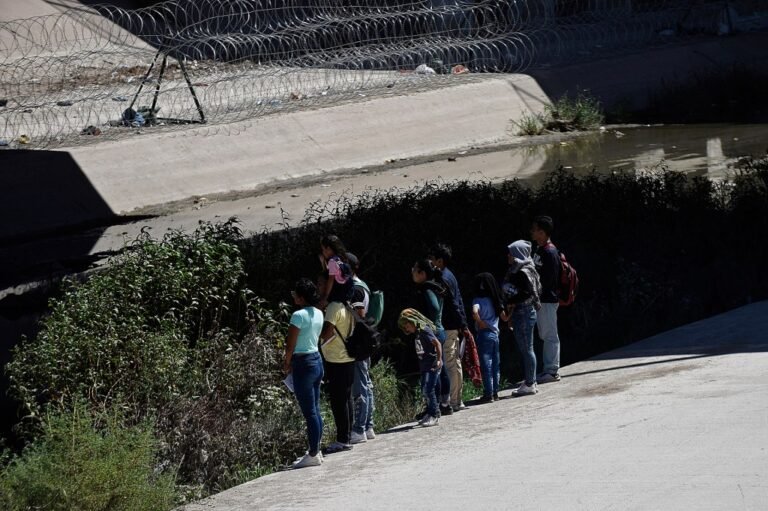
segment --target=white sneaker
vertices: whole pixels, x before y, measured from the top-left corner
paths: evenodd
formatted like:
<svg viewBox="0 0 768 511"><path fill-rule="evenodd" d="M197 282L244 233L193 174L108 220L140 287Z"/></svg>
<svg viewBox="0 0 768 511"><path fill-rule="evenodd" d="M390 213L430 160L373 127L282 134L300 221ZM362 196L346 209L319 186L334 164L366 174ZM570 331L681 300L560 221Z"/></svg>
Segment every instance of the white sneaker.
<svg viewBox="0 0 768 511"><path fill-rule="evenodd" d="M315 456L310 456L308 452L304 456L292 464L292 469L296 469L313 466L319 466L323 463L323 459L319 453Z"/></svg>
<svg viewBox="0 0 768 511"><path fill-rule="evenodd" d="M375 432L374 432L373 428L368 428L365 432L365 434L368 440L372 440L376 438Z"/></svg>
<svg viewBox="0 0 768 511"><path fill-rule="evenodd" d="M351 444L355 444L367 442L367 437L365 433L358 433L352 430L350 438L350 442Z"/></svg>
<svg viewBox="0 0 768 511"><path fill-rule="evenodd" d="M438 417L428 416L427 417L421 424L424 427L429 427L433 426L438 425L439 421Z"/></svg>
<svg viewBox="0 0 768 511"><path fill-rule="evenodd" d="M536 394L538 392L537 383L535 382L529 387L524 381L518 388L512 391L512 394L517 396L530 395Z"/></svg>
<svg viewBox="0 0 768 511"><path fill-rule="evenodd" d="M559 373L552 374L544 372L537 376L537 383L546 383L557 382L561 380Z"/></svg>

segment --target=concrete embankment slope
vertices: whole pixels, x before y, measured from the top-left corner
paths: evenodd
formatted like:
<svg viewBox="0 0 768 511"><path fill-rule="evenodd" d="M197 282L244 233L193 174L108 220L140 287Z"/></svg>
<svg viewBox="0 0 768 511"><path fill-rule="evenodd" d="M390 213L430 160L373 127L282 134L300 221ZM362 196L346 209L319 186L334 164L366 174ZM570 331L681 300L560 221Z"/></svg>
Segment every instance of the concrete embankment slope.
<svg viewBox="0 0 768 511"><path fill-rule="evenodd" d="M144 206L164 203L197 195L251 189L266 183L344 169L350 169L383 164L386 160L438 153L472 145L485 145L504 142L512 121L526 112L542 110L547 99L533 78L524 75L473 77L465 83L457 76L456 86L402 96L389 96L327 108L266 117L252 124L246 123L204 130L201 136L163 136L143 139L140 135L133 139L71 150L72 155L114 211L121 212Z"/></svg>
<svg viewBox="0 0 768 511"><path fill-rule="evenodd" d="M0 211L25 221L0 227L0 238L108 219L106 212L123 213L147 206L162 204L195 196L253 189L272 183L335 171L382 165L388 160L435 154L475 146L493 145L507 142L513 129L511 121L530 111L540 111L548 100L534 79L525 75L486 75L455 78L456 85L403 96L384 96L327 108L269 116L250 123L204 128L197 137L191 134L139 135L133 138L58 151L7 151L0 154L2 173L0 180L3 202ZM67 175L65 193L60 185L61 175ZM32 175L36 185L29 184Z"/></svg>
<svg viewBox="0 0 768 511"><path fill-rule="evenodd" d="M768 302L760 302L644 340L563 369L561 383L542 385L539 395L477 406L441 420L440 426L426 429L404 425L348 452L327 457L324 466L273 474L229 490L200 503L186 506L185 511L284 510L310 509L315 510L471 509L702 510L764 509L768 500L768 335Z"/></svg>

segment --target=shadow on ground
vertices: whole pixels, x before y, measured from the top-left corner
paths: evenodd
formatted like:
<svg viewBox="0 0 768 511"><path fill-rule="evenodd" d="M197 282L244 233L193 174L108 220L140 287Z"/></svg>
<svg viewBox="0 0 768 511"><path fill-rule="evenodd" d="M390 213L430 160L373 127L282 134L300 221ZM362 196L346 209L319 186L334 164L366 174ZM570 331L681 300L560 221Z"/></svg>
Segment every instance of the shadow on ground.
<svg viewBox="0 0 768 511"><path fill-rule="evenodd" d="M38 319L45 310L51 291L48 286L62 277L86 270L100 257L90 253L108 226L149 217L128 217L116 215L95 188L69 153L64 151L22 150L1 150L0 155L0 231L0 409L9 410L13 406L6 396L8 382L1 369L10 358L10 352L23 335L30 337L36 333ZM5 433L15 420L14 413L0 414L0 432ZM37 281L48 282L42 286L29 284Z"/></svg>

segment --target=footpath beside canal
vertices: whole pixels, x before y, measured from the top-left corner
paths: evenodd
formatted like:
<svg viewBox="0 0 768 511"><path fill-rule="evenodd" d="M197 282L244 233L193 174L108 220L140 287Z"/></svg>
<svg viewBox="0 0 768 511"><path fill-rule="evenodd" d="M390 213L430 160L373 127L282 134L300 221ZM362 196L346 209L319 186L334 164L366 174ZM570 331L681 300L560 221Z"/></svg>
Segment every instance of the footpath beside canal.
<svg viewBox="0 0 768 511"><path fill-rule="evenodd" d="M187 511L295 510L490 509L577 509L628 510L639 509L762 510L768 500L768 316L768 302L759 302L646 339L562 369L562 382L543 385L537 396L513 399L504 391L500 402L477 406L443 419L437 427L422 429L412 423L379 434L375 440L357 446L350 452L328 456L323 466L271 474L183 508Z"/></svg>

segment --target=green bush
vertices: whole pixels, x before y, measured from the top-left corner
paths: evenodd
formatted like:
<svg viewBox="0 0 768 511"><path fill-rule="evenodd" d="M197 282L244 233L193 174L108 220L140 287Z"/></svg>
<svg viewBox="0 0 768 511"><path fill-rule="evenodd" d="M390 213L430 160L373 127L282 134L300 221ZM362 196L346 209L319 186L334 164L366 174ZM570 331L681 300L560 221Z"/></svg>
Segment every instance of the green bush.
<svg viewBox="0 0 768 511"><path fill-rule="evenodd" d="M242 239L234 221L216 225L203 224L189 236L173 231L158 241L145 234L85 282L67 282L59 298L51 300L51 313L43 322L38 338L20 343L7 367L14 393L26 407L26 421L20 425L30 440L40 436L45 410L68 410L84 399L91 410L121 409L123 427L132 428L152 417L160 443L159 464L176 467L181 493L196 496L223 489L279 467L306 448L305 422L295 401L281 383L281 350L288 318L284 305L268 305L245 288L244 263L237 242ZM411 412L398 409L409 401L400 397L407 393L386 362L373 371L381 388L379 416L381 425L397 423ZM333 423L328 414L328 432Z"/></svg>
<svg viewBox="0 0 768 511"><path fill-rule="evenodd" d="M597 129L603 123L605 118L599 101L584 92L580 92L573 98L567 95L562 96L551 104L545 105L544 113L523 114L520 120L512 122L517 126L517 134L521 136L533 136L540 135L546 132L559 132L584 131Z"/></svg>
<svg viewBox="0 0 768 511"><path fill-rule="evenodd" d="M567 95L562 96L552 104L545 107L546 113L546 129L553 131L578 131L594 129L598 128L604 121L604 116L599 102L594 98L588 95L584 92L579 92L574 99Z"/></svg>
<svg viewBox="0 0 768 511"><path fill-rule="evenodd" d="M114 401L130 404L132 412L140 416L151 413L199 385L211 353L228 333L227 319L236 327L242 325L248 303L242 283L244 276L242 262L235 240L240 235L233 222L217 226L203 225L190 236L174 231L157 241L144 234L86 283L66 282L60 298L51 301L51 310L34 342L23 342L14 350L13 359L7 367L12 389L30 411L37 411L41 402L64 402L81 397L88 399L95 408L106 408Z"/></svg>
<svg viewBox="0 0 768 511"><path fill-rule="evenodd" d="M282 307L269 307L246 289L242 259L237 243L241 236L234 220L217 225L203 224L191 235L173 231L158 241L145 234L85 282L68 282L60 297L51 301L51 310L36 339L20 343L7 367L13 393L26 408L25 422L19 425L32 439L37 433L43 409L70 409L78 400L86 400L92 410L123 409L126 428L140 423L147 417L155 418L157 435L162 441L161 456L164 463L177 467L180 482L189 486L202 485L208 490L219 489L254 467L275 467L292 454L302 433L301 424L280 383L278 348L284 336L286 315Z"/></svg>
<svg viewBox="0 0 768 511"><path fill-rule="evenodd" d="M174 506L174 478L172 473L156 474L155 459L157 444L149 425L144 424L129 428L123 428L119 416L100 414L95 418L82 407L76 406L73 411L45 416L42 435L4 468L0 477L0 507L8 511L38 509L42 510L115 511L169 510Z"/></svg>
<svg viewBox="0 0 768 511"><path fill-rule="evenodd" d="M543 134L546 129L547 117L541 114L531 113L533 114L524 113L519 121L512 121L518 127L517 135L522 136L535 136Z"/></svg>
<svg viewBox="0 0 768 511"><path fill-rule="evenodd" d="M383 358L371 367L370 373L374 389L375 408L374 415L374 423L377 429L385 430L411 421L418 410L414 390L398 378L393 366L389 360Z"/></svg>

